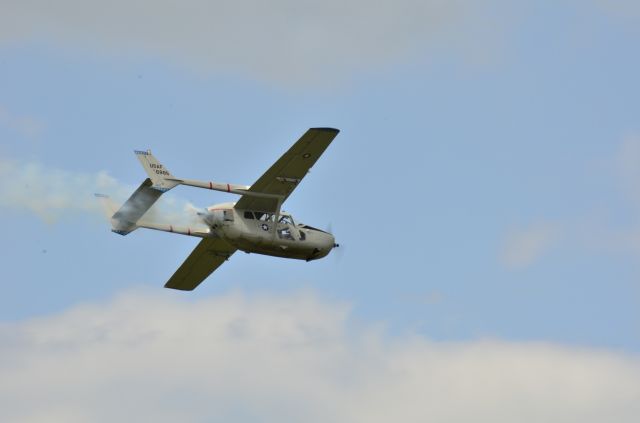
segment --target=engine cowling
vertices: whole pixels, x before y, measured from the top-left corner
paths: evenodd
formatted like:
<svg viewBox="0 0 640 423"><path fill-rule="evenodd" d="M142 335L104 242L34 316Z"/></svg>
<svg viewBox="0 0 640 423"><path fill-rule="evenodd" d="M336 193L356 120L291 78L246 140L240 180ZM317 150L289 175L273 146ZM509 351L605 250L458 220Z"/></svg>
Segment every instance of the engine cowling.
<svg viewBox="0 0 640 423"><path fill-rule="evenodd" d="M219 209L215 209L211 210L207 210L207 212L202 214L203 220L210 226L214 228L219 227L229 222L233 222L234 219L233 214L233 210Z"/></svg>

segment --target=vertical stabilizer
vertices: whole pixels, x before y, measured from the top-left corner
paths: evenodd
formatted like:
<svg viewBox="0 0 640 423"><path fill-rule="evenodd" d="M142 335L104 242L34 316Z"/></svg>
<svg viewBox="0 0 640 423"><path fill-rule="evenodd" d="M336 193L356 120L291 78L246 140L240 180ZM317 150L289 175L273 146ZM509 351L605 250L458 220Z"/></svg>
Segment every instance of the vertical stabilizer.
<svg viewBox="0 0 640 423"><path fill-rule="evenodd" d="M112 231L122 235L126 235L139 227L136 224L141 217L147 212L163 193L163 192L152 187L152 182L148 177L111 218L112 227Z"/></svg>
<svg viewBox="0 0 640 423"><path fill-rule="evenodd" d="M175 178L153 155L150 150L142 151L136 149L135 154L152 182L152 188L164 192L165 192L180 184Z"/></svg>

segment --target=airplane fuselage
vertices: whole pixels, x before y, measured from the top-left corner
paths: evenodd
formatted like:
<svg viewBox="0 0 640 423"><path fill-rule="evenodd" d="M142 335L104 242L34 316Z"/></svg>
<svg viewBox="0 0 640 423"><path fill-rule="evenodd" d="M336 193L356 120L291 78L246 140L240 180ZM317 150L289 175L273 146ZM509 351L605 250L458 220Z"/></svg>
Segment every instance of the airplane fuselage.
<svg viewBox="0 0 640 423"><path fill-rule="evenodd" d="M289 213L283 212L278 216L278 222L275 221L275 214L251 210L239 210L234 208L231 202L208 207L204 219L212 229L213 235L222 238L241 251L279 257L306 260L314 260L326 256L336 245L332 234L307 225L296 222Z"/></svg>

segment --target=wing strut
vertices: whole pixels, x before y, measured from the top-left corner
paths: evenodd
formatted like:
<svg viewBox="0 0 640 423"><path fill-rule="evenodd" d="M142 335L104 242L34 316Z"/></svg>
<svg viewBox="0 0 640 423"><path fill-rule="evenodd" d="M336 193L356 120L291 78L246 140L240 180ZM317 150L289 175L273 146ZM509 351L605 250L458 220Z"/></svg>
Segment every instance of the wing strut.
<svg viewBox="0 0 640 423"><path fill-rule="evenodd" d="M273 227L273 237L275 238L281 210L281 207L284 200L282 197L278 197L276 201L277 201L275 215L275 221Z"/></svg>

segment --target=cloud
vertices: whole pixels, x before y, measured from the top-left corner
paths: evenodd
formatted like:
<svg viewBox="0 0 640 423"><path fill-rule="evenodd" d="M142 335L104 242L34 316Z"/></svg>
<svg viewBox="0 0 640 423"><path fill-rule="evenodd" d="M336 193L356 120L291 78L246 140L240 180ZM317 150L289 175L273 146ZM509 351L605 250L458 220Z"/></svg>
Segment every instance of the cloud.
<svg viewBox="0 0 640 423"><path fill-rule="evenodd" d="M575 219L572 230L573 236L580 244L599 251L617 254L640 254L640 220L637 215L640 210L640 136L632 133L623 138L613 155L606 160L606 168L610 173L617 186L611 187L610 192L615 192L617 187L621 197L621 206L616 214L616 218L597 216L589 218L582 217ZM593 198L600 198L596 193Z"/></svg>
<svg viewBox="0 0 640 423"><path fill-rule="evenodd" d="M12 113L9 109L2 105L0 105L0 126L3 126L22 135L33 138L41 134L44 126L41 122L34 118L29 116L22 116Z"/></svg>
<svg viewBox="0 0 640 423"><path fill-rule="evenodd" d="M618 217L614 220L610 217L611 210L600 211L601 203L597 202L591 211L587 210L583 213L575 216L570 220L542 220L523 227L507 229L499 256L502 263L512 269L525 268L532 265L562 242L562 246L593 253L622 254L640 254L640 220L636 217L640 207L640 136L632 134L623 137L613 154L604 160L604 166L600 165L594 169L601 173L601 177L614 181L613 185L607 187L607 193L615 192L615 188L619 188L623 201L617 207L617 216L629 216L623 220ZM593 193L592 198L601 199L601 195Z"/></svg>
<svg viewBox="0 0 640 423"><path fill-rule="evenodd" d="M82 305L55 315L0 325L0 420L16 422L33 421L270 421L347 422L360 421L455 422L459 421L524 422L554 421L587 423L604 421L635 422L640 411L640 358L633 355L539 343L519 343L498 341L434 342L416 335L389 337L372 328L351 323L348 306L321 301L312 293L246 296L238 292L196 301L177 299L173 293L154 294L129 292L107 303Z"/></svg>
<svg viewBox="0 0 640 423"><path fill-rule="evenodd" d="M553 247L554 247L561 237L561 229L556 225L546 222L538 222L523 228L513 228L507 233L501 253L501 260L507 267L516 269L528 267L539 259Z"/></svg>
<svg viewBox="0 0 640 423"><path fill-rule="evenodd" d="M353 72L386 65L413 55L428 55L438 48L454 51L475 60L482 56L503 38L496 35L501 25L495 14L499 10L501 16L507 12L504 5L493 8L495 1L479 3L472 0L358 0L348 1L274 0L267 2L259 0L232 1L120 0L106 2L25 0L3 4L3 12L0 16L0 45L30 42L75 48L81 47L94 53L154 57L173 62L204 73L217 72L239 73L284 84L305 84L352 78Z"/></svg>
<svg viewBox="0 0 640 423"><path fill-rule="evenodd" d="M113 214L113 207L117 208L132 194L136 187L124 185L104 171L93 173L76 172L45 166L39 163L5 159L0 159L0 210L3 208L30 212L49 223L65 217L83 215L96 216L107 219ZM197 209L189 202L171 195L164 195L142 218L147 222L164 222L189 225L197 218ZM95 196L96 192L111 195L112 204L108 211Z"/></svg>

